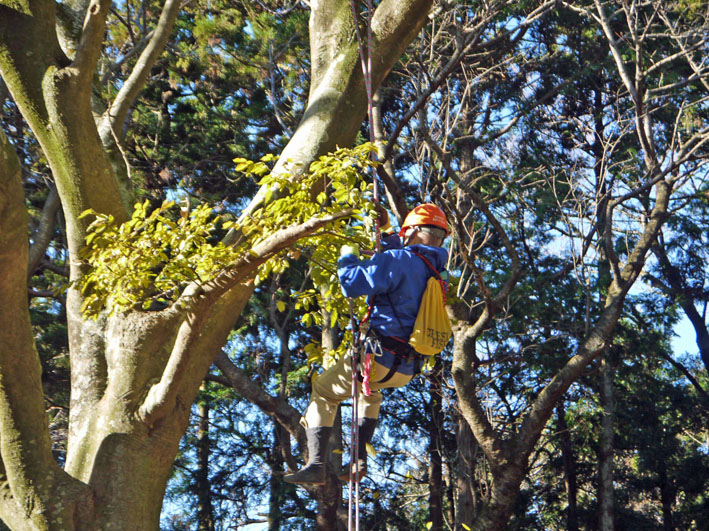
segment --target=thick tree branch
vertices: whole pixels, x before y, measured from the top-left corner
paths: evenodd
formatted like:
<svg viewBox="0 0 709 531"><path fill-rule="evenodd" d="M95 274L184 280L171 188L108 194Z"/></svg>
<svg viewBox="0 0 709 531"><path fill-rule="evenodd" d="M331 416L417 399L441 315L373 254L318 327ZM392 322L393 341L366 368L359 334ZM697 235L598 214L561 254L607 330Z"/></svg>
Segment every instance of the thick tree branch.
<svg viewBox="0 0 709 531"><path fill-rule="evenodd" d="M57 529L71 527L75 517L74 510L75 496L86 488L63 472L53 458L47 419L45 415L40 361L35 347L27 303L26 281L28 258L27 220L19 159L4 133L0 129L0 269L3 273L0 277L0 360L0 456L9 490L2 489L0 503L5 502L3 513L22 511L28 529ZM15 503L16 508L6 506Z"/></svg>
<svg viewBox="0 0 709 531"><path fill-rule="evenodd" d="M459 402L458 406L464 418L469 425L489 462L496 469L508 462L508 452L501 436L494 429L487 417L476 394L476 386L474 376L474 369L477 359L475 342L482 330L477 326L469 326L462 324L454 327L454 355L451 370ZM492 319L486 306L476 325L482 321L488 322Z"/></svg>
<svg viewBox="0 0 709 531"><path fill-rule="evenodd" d="M231 267L200 288L202 292L206 297L215 297L247 278L256 268L278 253L290 247L299 240L312 235L319 229L336 220L352 216L355 209L347 209L337 213L311 219L301 224L288 227L278 231L253 247L248 254ZM186 296L190 297L194 294L187 291Z"/></svg>
<svg viewBox="0 0 709 531"><path fill-rule="evenodd" d="M375 43L375 51L372 60L373 89L379 86L409 44L420 31L428 19L427 15L432 5L432 0L382 0L374 12L371 23L372 32Z"/></svg>
<svg viewBox="0 0 709 531"><path fill-rule="evenodd" d="M115 99L103 116L98 130L104 139L110 129L117 140L119 145L123 143L124 136L123 127L130 109L143 87L151 69L162 52L172 31L173 25L181 7L181 0L166 0L156 27L148 44L141 54L129 77L123 84Z"/></svg>
<svg viewBox="0 0 709 531"><path fill-rule="evenodd" d="M619 278L614 278L612 289L622 289L625 294L635 281L640 273L645 263L646 256L651 247L655 242L662 226L667 218L669 214L668 208L672 189L671 185L664 181L659 181L655 188L656 201L654 207L639 239L637 243L629 255L628 259L623 268Z"/></svg>
<svg viewBox="0 0 709 531"><path fill-rule="evenodd" d="M106 20L111 4L111 0L91 0L87 9L80 41L76 54L72 63L72 67L78 71L83 83L87 86L93 82L93 78L97 62L101 52L106 28Z"/></svg>
<svg viewBox="0 0 709 531"><path fill-rule="evenodd" d="M621 273L621 278L614 278L607 295L604 308L597 322L583 341L578 352L554 377L535 399L531 409L520 429L515 444L515 454L527 458L531 452L553 410L556 403L569 387L582 373L586 366L600 355L612 339L612 334L621 313L626 294L636 279L643 264L647 253L655 240L667 216L671 188L663 181L656 186L656 202L648 222Z"/></svg>
<svg viewBox="0 0 709 531"><path fill-rule="evenodd" d="M49 67L58 64L62 66L68 65L69 61L61 50L55 31L55 3L35 0L30 3L33 16L22 16L17 11L0 5L0 73L15 102L23 111L23 116L32 128L45 127L49 120L48 112L43 96L42 83ZM31 42L26 41L28 36L32 36Z"/></svg>

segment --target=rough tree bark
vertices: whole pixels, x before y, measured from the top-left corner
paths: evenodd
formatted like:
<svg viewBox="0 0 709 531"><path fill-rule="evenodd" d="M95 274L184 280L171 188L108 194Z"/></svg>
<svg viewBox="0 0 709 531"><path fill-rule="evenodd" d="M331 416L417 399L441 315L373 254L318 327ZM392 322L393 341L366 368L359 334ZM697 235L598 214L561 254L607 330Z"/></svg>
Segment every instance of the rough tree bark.
<svg viewBox="0 0 709 531"><path fill-rule="evenodd" d="M198 404L197 458L196 485L198 504L197 511L198 531L214 531L215 525L211 491L211 486L209 478L209 470L211 449L210 432L210 409L209 404L205 398Z"/></svg>
<svg viewBox="0 0 709 531"><path fill-rule="evenodd" d="M457 425L457 436L456 483L455 487L456 493L455 502L455 529L462 529L463 524L470 526L477 516L477 511L479 504L479 495L475 483L475 469L477 462L477 445L469 425L459 414Z"/></svg>
<svg viewBox="0 0 709 531"><path fill-rule="evenodd" d="M28 258L27 223L19 159L4 133L0 130L0 272L0 323L0 424L2 431L0 438L0 518L18 530L59 529L63 525L79 527L87 512L91 512L90 493L87 487L61 470L52 455L47 420L44 410L40 363L34 344L27 305L26 283Z"/></svg>
<svg viewBox="0 0 709 531"><path fill-rule="evenodd" d="M67 301L71 364L71 410L66 471L62 471L52 457L39 377L39 362L33 342L26 302L27 254L26 216L21 184L7 143L3 136L2 185L9 192L2 195L2 290L0 372L3 376L0 431L3 483L0 516L16 529L157 529L166 481L200 383L253 290L250 280L260 262L326 223L322 219L280 231L254 249L255 256L237 263L214 282L193 291L189 305L152 312L133 311L92 321L80 315L82 294L70 288ZM88 208L126 221L132 200L126 186L128 171L119 149L130 110L151 67L163 47L181 2L167 0L152 38L115 100L101 114L92 98L92 85L103 43L106 18L111 1L69 2L58 29L57 3L47 0L22 0L0 4L0 73L48 159L65 215L72 280L78 280L86 271L76 256L83 244L88 220L78 218ZM335 147L351 144L365 114L366 101L348 1L332 0L312 4L311 19L312 80L310 98L302 120L280 159L306 164ZM383 0L374 14L373 82L376 88L426 21L431 0ZM262 202L263 195L254 198L254 206Z"/></svg>
<svg viewBox="0 0 709 531"><path fill-rule="evenodd" d="M567 498L566 523L566 527L567 531L578 531L577 494L578 490L575 458L573 452L573 447L568 426L566 422L564 405L561 401L557 407L557 421L564 473L564 481Z"/></svg>

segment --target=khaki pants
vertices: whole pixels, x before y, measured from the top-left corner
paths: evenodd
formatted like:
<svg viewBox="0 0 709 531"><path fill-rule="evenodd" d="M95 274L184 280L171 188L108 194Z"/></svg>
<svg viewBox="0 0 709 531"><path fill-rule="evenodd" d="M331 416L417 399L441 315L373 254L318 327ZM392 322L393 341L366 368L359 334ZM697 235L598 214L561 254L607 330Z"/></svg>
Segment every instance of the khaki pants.
<svg viewBox="0 0 709 531"><path fill-rule="evenodd" d="M305 428L326 427L333 427L338 405L352 395L352 376L351 359L349 355L345 355L334 365L313 380L311 400L300 422ZM361 388L362 383L358 381L359 401L358 413L360 418L377 418L382 400L380 389L402 387L406 385L414 376L395 372L390 379L383 383L377 382L388 374L389 369L375 361L372 364L370 387L372 391L371 396L365 396Z"/></svg>

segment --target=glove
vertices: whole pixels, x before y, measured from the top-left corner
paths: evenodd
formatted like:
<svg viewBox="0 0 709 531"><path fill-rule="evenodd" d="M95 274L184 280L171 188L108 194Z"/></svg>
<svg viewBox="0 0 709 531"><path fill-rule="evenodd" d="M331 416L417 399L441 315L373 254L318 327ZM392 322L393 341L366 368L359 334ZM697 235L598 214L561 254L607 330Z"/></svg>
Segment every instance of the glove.
<svg viewBox="0 0 709 531"><path fill-rule="evenodd" d="M342 257L350 255L355 255L353 256L359 257L360 255L360 251L358 246L353 245L349 244L346 244L341 247L340 252L340 256Z"/></svg>
<svg viewBox="0 0 709 531"><path fill-rule="evenodd" d="M389 217L388 213L385 208L378 204L376 206L376 211L378 216L379 226L381 232L385 232L390 231L392 227L389 221Z"/></svg>

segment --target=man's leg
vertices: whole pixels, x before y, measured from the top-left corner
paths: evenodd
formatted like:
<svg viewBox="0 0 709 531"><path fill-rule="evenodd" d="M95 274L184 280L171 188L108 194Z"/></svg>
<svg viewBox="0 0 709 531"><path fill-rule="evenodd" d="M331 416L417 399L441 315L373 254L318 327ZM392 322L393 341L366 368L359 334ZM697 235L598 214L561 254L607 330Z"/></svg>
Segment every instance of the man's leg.
<svg viewBox="0 0 709 531"><path fill-rule="evenodd" d="M377 418L360 417L358 421L358 465L357 470L358 480L360 480L367 474L367 454L366 445L371 442L377 423ZM348 481L350 475L349 462L339 471L338 478L342 481Z"/></svg>
<svg viewBox="0 0 709 531"><path fill-rule="evenodd" d="M326 468L328 456L329 439L332 432L332 427L322 427L306 428L306 433L308 453L308 460L307 465L298 472L284 476L284 481L297 484L314 485L324 485L326 478Z"/></svg>
<svg viewBox="0 0 709 531"><path fill-rule="evenodd" d="M325 483L329 441L338 405L351 395L351 370L349 356L344 356L338 363L313 380L312 387L311 400L307 409L300 422L304 426L307 440L308 458L307 465L298 472L284 476L285 481L291 483L315 485L321 485Z"/></svg>
<svg viewBox="0 0 709 531"><path fill-rule="evenodd" d="M367 458L366 445L371 442L377 425L377 421L383 397L379 389L402 387L410 382L413 376L396 372L385 382L378 382L378 378L383 377L390 371L376 361L373 365L373 375L370 385L372 392L369 397L360 392L359 396L358 427L359 431L358 444L358 475L359 479L365 476L367 471ZM349 480L351 464L346 464L337 476L342 481Z"/></svg>

